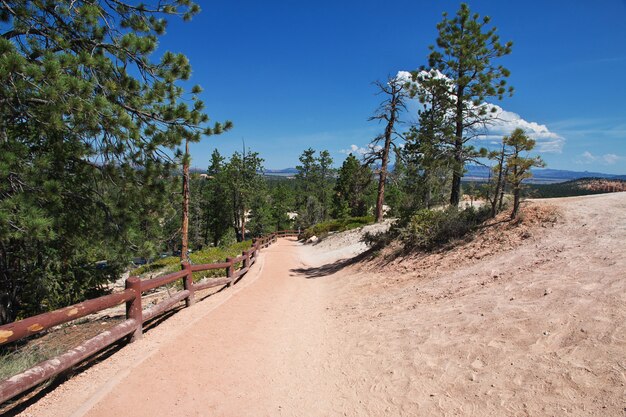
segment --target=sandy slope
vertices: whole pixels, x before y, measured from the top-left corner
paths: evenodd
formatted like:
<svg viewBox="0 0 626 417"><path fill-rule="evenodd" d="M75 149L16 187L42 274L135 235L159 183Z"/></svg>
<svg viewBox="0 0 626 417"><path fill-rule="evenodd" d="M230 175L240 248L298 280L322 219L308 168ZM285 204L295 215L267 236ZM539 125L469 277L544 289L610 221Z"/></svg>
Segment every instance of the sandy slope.
<svg viewBox="0 0 626 417"><path fill-rule="evenodd" d="M373 267L352 268L352 274L321 278L334 281L335 298L332 309L339 339L343 391L347 415L512 416L625 416L626 410L626 193L533 202L529 204L555 204L563 215L553 228L526 229L517 249L496 253L474 248L464 248L419 260L409 258L389 265L374 262L379 272L372 272ZM475 256L466 260L457 253ZM413 268L428 265L428 270Z"/></svg>
<svg viewBox="0 0 626 417"><path fill-rule="evenodd" d="M553 228L531 227L503 250L486 250L493 240L424 258L405 258L386 264L377 259L363 265L336 260L362 250L357 233L333 237L319 245L306 247L286 239L264 251L261 260L241 283L179 313L145 335L144 340L126 347L112 357L65 383L25 412L23 416L276 416L386 415L407 416L501 415L506 416L625 416L626 401L626 193L548 201L559 206L563 216Z"/></svg>

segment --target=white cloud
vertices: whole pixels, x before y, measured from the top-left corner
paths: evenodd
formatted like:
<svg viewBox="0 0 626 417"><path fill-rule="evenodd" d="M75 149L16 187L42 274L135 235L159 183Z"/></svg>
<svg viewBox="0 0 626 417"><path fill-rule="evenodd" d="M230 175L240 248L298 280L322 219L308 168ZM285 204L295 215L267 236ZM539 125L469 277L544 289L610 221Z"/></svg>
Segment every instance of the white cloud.
<svg viewBox="0 0 626 417"><path fill-rule="evenodd" d="M516 128L521 128L528 136L536 141L538 151L548 153L561 153L563 147L566 139L554 132L550 131L546 125L528 121L522 118L519 114L505 110L497 105L485 104L496 109L494 117L485 128L486 134L484 135L490 137L497 136L501 139L503 136L508 135Z"/></svg>
<svg viewBox="0 0 626 417"><path fill-rule="evenodd" d="M586 151L581 155L582 159L582 162L585 163L592 163L596 161L597 161L597 157L596 157L588 151Z"/></svg>
<svg viewBox="0 0 626 417"><path fill-rule="evenodd" d="M602 157L606 164L610 165L614 164L623 158L617 155L613 154L606 154Z"/></svg>
<svg viewBox="0 0 626 417"><path fill-rule="evenodd" d="M365 147L359 147L358 145L352 144L349 149L343 149L339 151L340 153L347 154L351 153L355 155L362 156L374 152L381 151L382 147L378 145L369 144Z"/></svg>
<svg viewBox="0 0 626 417"><path fill-rule="evenodd" d="M622 160L626 160L626 157L614 154L594 155L590 151L586 151L581 154L579 159L576 162L580 164L587 164L598 163L602 165L612 165Z"/></svg>
<svg viewBox="0 0 626 417"><path fill-rule="evenodd" d="M410 72L406 71L398 71L398 72L396 75L396 79L400 81L408 82L412 82L412 75Z"/></svg>
<svg viewBox="0 0 626 417"><path fill-rule="evenodd" d="M565 143L565 138L549 129L546 125L523 119L519 114L508 111L497 105L489 103L484 103L479 106L486 106L490 109L495 108L495 113L487 113L494 116L484 127L477 137L478 140L485 140L494 141L500 143L502 137L508 135L516 128L521 128L530 137L537 142L537 151L547 153L561 153L563 147ZM404 71L399 71L396 76L399 79L412 82L411 73ZM436 78L447 78L441 73L437 70L433 73ZM427 75L426 71L422 71L420 74ZM409 106L412 112L414 106Z"/></svg>

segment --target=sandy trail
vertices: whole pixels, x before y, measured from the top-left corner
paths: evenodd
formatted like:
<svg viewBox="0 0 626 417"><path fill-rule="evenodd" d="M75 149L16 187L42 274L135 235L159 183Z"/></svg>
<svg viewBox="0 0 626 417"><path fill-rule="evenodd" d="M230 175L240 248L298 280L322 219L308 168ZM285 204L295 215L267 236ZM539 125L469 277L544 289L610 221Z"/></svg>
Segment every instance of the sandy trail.
<svg viewBox="0 0 626 417"><path fill-rule="evenodd" d="M263 250L260 261L236 286L181 312L154 330L146 334L142 340L126 347L112 358L69 381L26 411L23 415L89 417L121 415L144 416L274 416L329 415L330 397L334 389L330 375L333 371L327 356L325 310L325 286L297 275L291 269L303 267L298 255L300 244L291 239L281 239L278 244Z"/></svg>
<svg viewBox="0 0 626 417"><path fill-rule="evenodd" d="M409 257L388 264L340 262L363 249L357 232L334 236L311 248L285 238L266 250L242 282L171 317L136 343L128 345L108 359L71 379L24 412L23 416L259 416L622 416L626 414L626 192L607 195L538 201L529 203L557 205L563 216L554 227L536 227L512 249L498 250L486 246L469 250L462 246L447 253L430 255L420 260Z"/></svg>

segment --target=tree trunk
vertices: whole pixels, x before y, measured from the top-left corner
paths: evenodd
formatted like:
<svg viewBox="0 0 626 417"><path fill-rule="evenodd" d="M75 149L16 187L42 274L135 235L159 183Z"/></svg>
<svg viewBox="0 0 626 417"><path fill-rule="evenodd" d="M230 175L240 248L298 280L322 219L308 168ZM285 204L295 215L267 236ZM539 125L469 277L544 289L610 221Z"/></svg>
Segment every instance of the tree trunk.
<svg viewBox="0 0 626 417"><path fill-rule="evenodd" d="M385 129L385 144L383 150L379 179L377 200L376 207L375 220L377 223L383 221L384 214L383 210L384 202L384 195L389 155L395 121L396 107L397 103L395 97L392 100L390 115L389 120Z"/></svg>
<svg viewBox="0 0 626 417"><path fill-rule="evenodd" d="M185 150L185 154L183 160L183 196L182 219L182 234L181 261L185 261L188 260L188 235L189 213L189 201L190 197L189 182L189 169L190 161L188 140L186 141Z"/></svg>
<svg viewBox="0 0 626 417"><path fill-rule="evenodd" d="M520 202L520 191L519 187L514 189L514 194L513 209L511 214L511 218L512 220L516 218L518 214Z"/></svg>
<svg viewBox="0 0 626 417"><path fill-rule="evenodd" d="M384 191L387 174L386 170L386 166L381 169L379 176L378 192L377 197L375 219L376 222L381 222L383 219Z"/></svg>
<svg viewBox="0 0 626 417"><path fill-rule="evenodd" d="M516 218L518 213L520 200L520 191L521 185L518 178L517 171L517 167L515 164L513 167L513 177L517 181L513 184L513 195L514 199L513 204L513 208L511 214L511 218L512 220Z"/></svg>
<svg viewBox="0 0 626 417"><path fill-rule="evenodd" d="M461 174L455 170L453 173L452 181L452 185L450 201L450 205L454 207L458 206L460 200L461 178Z"/></svg>
<svg viewBox="0 0 626 417"><path fill-rule="evenodd" d="M498 176L494 193L491 210L491 218L495 218L497 211L496 212L498 200L499 199L502 185L502 178L504 167L504 163L505 145L503 144L501 153L499 161Z"/></svg>
<svg viewBox="0 0 626 417"><path fill-rule="evenodd" d="M456 109L455 108L456 113L455 117L456 123L455 130L454 157L455 163L453 169L452 185L450 197L450 205L456 207L458 206L460 200L461 188L461 180L464 168L463 149L463 103L462 99L464 92L464 86L459 85L457 90ZM459 76L463 75L461 72Z"/></svg>
<svg viewBox="0 0 626 417"><path fill-rule="evenodd" d="M241 235L242 241L245 241L245 234L246 216L246 211L245 206L242 210L241 225Z"/></svg>
<svg viewBox="0 0 626 417"><path fill-rule="evenodd" d="M506 181L504 181L501 187L499 198L498 209L498 211L502 211L503 207L503 199L505 191L506 185ZM506 180L506 178L508 175L508 166L507 166L504 172L503 176Z"/></svg>
<svg viewBox="0 0 626 417"><path fill-rule="evenodd" d="M402 87L394 83L390 83L391 87L390 91L384 91L391 96L389 101L388 114L386 119L387 123L384 134L384 146L381 161L381 169L379 179L378 191L375 216L375 220L377 223L382 221L384 216L383 208L384 204L384 196L385 186L388 170L389 153L394 133L394 128L398 113L403 106L403 98Z"/></svg>
<svg viewBox="0 0 626 417"><path fill-rule="evenodd" d="M427 169L423 177L424 178L425 192L424 200L425 206L427 209L431 209L432 193L432 188L430 174Z"/></svg>

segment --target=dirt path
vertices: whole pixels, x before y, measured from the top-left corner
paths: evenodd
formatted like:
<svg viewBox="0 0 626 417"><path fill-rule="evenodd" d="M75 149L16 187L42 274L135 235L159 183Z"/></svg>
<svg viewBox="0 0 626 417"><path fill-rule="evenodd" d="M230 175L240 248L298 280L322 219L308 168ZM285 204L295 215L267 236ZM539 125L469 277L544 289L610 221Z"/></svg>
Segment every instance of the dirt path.
<svg viewBox="0 0 626 417"><path fill-rule="evenodd" d="M291 269L303 267L298 255L300 245L292 239L281 239L279 243L263 251L260 261L243 280L234 287L181 312L144 336L143 340L128 346L108 360L67 382L25 412L29 416L151 416L273 416L328 415L333 388L330 376L333 371L327 353L325 311L325 285L297 276Z"/></svg>
<svg viewBox="0 0 626 417"><path fill-rule="evenodd" d="M185 309L105 361L72 378L22 414L29 417L136 416L493 416L624 416L626 412L626 192L607 195L530 202L537 205L556 205L563 215L554 226L522 229L525 237L504 250L488 239L460 246L448 252L386 263L354 264L338 261L362 249L356 233L333 236L315 248L285 239L265 250L248 275L237 285Z"/></svg>

